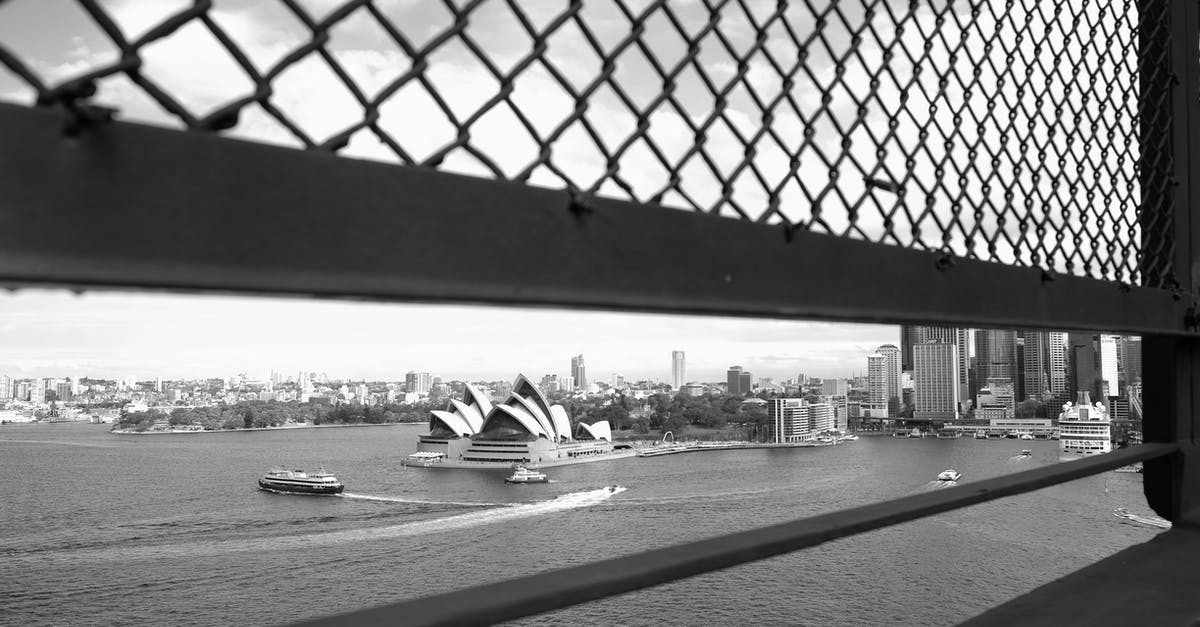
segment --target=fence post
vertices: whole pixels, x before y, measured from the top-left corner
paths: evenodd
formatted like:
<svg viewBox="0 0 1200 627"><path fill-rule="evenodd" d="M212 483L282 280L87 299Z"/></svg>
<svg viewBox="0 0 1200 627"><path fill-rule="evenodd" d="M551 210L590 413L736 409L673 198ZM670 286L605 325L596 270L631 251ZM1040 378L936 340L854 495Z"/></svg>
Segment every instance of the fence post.
<svg viewBox="0 0 1200 627"><path fill-rule="evenodd" d="M1188 307L1188 330L1195 332L1197 297L1200 291L1200 219L1193 219L1191 208L1200 201L1193 179L1192 155L1200 157L1200 5L1196 0L1142 0L1138 3L1141 148L1140 178L1142 201L1139 214L1142 231L1142 284L1174 290ZM1194 395L1200 391L1200 342L1189 336L1147 336L1143 342L1143 426L1146 442L1178 442L1182 450L1174 456L1147 461L1144 467L1144 490L1149 505L1159 514L1173 521L1200 522L1200 457L1196 446L1198 405ZM1172 251L1169 270L1152 261L1155 256L1146 252L1163 249Z"/></svg>

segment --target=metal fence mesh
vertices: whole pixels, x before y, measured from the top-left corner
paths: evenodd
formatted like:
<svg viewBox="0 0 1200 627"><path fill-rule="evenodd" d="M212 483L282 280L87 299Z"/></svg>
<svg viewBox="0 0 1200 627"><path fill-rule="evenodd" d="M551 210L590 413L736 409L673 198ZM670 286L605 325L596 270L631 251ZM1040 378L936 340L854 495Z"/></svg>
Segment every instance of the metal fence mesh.
<svg viewBox="0 0 1200 627"><path fill-rule="evenodd" d="M1162 145L1145 145L1144 127L1168 129L1166 103L1141 98L1142 85L1165 72L1163 60L1138 53L1142 34L1167 36L1160 20L1128 2L1005 0L962 2L701 0L680 2L622 0L402 2L397 1L126 3L81 0L74 4L11 0L0 4L0 98L95 113L80 103L111 105L124 117L364 157L694 210L842 236L1131 284L1171 287L1170 195L1142 187L1147 179L1165 190L1173 167ZM52 42L23 28L46 13L65 35ZM1141 167L1164 174L1143 180Z"/></svg>

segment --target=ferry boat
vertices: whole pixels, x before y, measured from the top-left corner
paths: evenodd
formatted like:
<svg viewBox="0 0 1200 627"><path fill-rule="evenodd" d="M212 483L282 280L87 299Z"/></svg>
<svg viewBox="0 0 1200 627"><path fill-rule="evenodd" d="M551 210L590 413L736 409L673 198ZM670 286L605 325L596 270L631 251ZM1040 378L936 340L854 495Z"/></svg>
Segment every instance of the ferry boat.
<svg viewBox="0 0 1200 627"><path fill-rule="evenodd" d="M1029 433L1024 433L1019 436L1019 439L1024 440L1034 440L1035 438L1033 434Z"/></svg>
<svg viewBox="0 0 1200 627"><path fill-rule="evenodd" d="M1076 404L1066 403L1059 416L1060 458L1069 458L1108 453L1112 451L1111 432L1111 422L1106 409L1102 403L1091 404L1089 391L1079 391Z"/></svg>
<svg viewBox="0 0 1200 627"><path fill-rule="evenodd" d="M936 439L956 439L962 437L962 431L943 429L936 432Z"/></svg>
<svg viewBox="0 0 1200 627"><path fill-rule="evenodd" d="M544 483L548 482L548 476L539 471L528 468L522 465L517 465L512 475L504 479L506 483L522 484L529 483Z"/></svg>
<svg viewBox="0 0 1200 627"><path fill-rule="evenodd" d="M956 482L963 476L958 471L951 469L947 469L939 474L936 478L940 481L947 482Z"/></svg>
<svg viewBox="0 0 1200 627"><path fill-rule="evenodd" d="M422 467L429 467L443 462L446 458L446 454L440 452L424 451L418 451L409 455L400 462L405 466Z"/></svg>
<svg viewBox="0 0 1200 627"><path fill-rule="evenodd" d="M257 482L262 490L284 493L309 494L340 494L344 489L344 484L334 476L328 473L321 466L316 473L307 473L302 470L290 470L279 468L273 469Z"/></svg>
<svg viewBox="0 0 1200 627"><path fill-rule="evenodd" d="M909 430L900 429L892 433L892 437L897 438L907 438L911 437Z"/></svg>

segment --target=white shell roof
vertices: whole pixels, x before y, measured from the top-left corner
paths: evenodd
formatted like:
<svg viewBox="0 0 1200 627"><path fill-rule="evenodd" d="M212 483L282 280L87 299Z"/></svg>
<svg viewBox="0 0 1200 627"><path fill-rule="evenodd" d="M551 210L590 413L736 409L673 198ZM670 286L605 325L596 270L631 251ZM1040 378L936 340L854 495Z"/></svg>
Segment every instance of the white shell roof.
<svg viewBox="0 0 1200 627"><path fill-rule="evenodd" d="M457 434L463 436L468 436L474 433L470 426L464 418L457 414L445 411L437 410L432 410L432 420L439 420L448 428Z"/></svg>
<svg viewBox="0 0 1200 627"><path fill-rule="evenodd" d="M560 438L573 439L573 435L571 431L570 420L564 408L560 405L553 405L550 407L551 419L557 433Z"/></svg>

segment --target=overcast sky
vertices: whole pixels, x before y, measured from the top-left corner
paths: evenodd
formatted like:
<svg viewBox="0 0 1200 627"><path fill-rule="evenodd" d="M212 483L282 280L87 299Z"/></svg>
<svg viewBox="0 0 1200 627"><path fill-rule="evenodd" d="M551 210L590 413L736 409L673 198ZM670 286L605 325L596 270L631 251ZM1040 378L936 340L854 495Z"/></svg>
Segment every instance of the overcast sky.
<svg viewBox="0 0 1200 627"><path fill-rule="evenodd" d="M396 380L412 369L448 379L512 379L519 371L538 379L544 374L569 374L570 357L583 353L590 378L609 381L613 373L669 381L672 350L685 350L689 380L723 381L728 365L742 365L757 377L792 378L800 374L844 377L865 370L865 355L881 343L899 343L899 327L887 326L512 308L392 304L296 299L97 292L76 295L63 291L28 290L0 295L0 373L16 377L73 376L185 378L245 374L265 378L273 368L293 377L300 370L326 372L332 377Z"/></svg>

